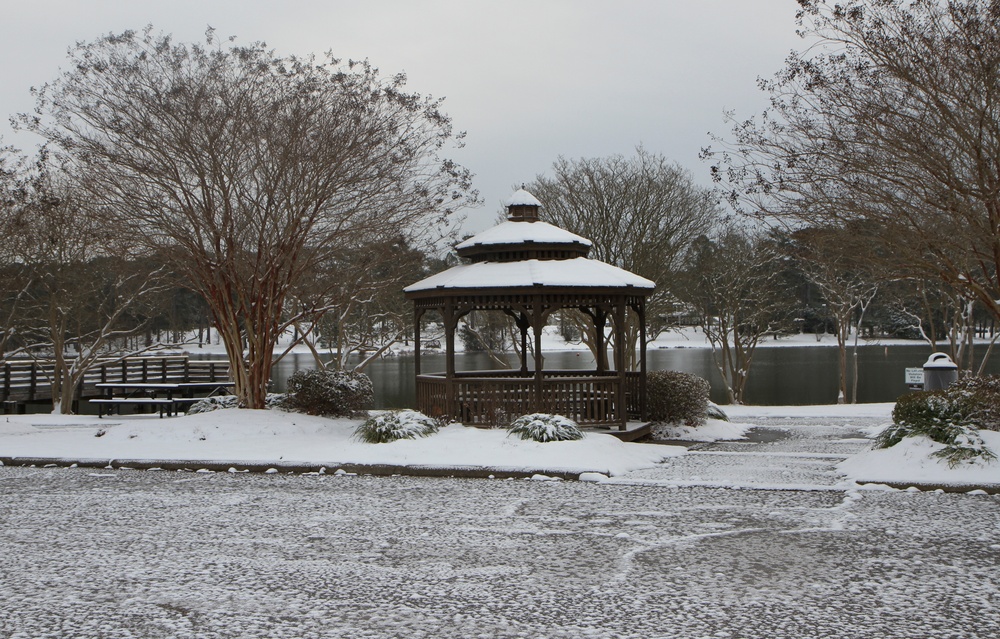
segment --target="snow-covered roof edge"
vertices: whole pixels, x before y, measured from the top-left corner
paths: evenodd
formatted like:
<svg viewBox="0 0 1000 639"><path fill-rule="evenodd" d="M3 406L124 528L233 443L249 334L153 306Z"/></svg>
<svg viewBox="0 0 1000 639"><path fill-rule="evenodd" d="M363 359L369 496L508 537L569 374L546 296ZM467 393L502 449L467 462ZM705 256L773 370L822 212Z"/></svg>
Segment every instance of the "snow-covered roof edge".
<svg viewBox="0 0 1000 639"><path fill-rule="evenodd" d="M506 221L482 232L456 245L456 249L460 250L479 245L491 245L522 244L526 242L532 242L538 244L579 244L585 246L592 246L592 241L546 222Z"/></svg>
<svg viewBox="0 0 1000 639"><path fill-rule="evenodd" d="M580 257L566 260L527 260L515 262L484 262L455 266L404 288L405 293L442 289L496 289L548 287L591 289L620 289L654 290L656 285L652 281L601 261Z"/></svg>
<svg viewBox="0 0 1000 639"><path fill-rule="evenodd" d="M505 206L535 206L542 207L541 202L530 193L522 188L513 193L505 203Z"/></svg>

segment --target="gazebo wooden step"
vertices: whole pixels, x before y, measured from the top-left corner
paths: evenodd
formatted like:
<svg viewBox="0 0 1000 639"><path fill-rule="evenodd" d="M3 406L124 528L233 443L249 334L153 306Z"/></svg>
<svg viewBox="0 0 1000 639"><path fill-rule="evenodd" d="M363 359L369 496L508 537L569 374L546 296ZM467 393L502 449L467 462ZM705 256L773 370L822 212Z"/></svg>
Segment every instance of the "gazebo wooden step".
<svg viewBox="0 0 1000 639"><path fill-rule="evenodd" d="M623 441L630 442L636 441L649 436L651 433L652 422L632 421L626 422L626 430L620 430L616 427L609 428L605 427L583 427L582 430L587 433L594 433L609 434L619 438Z"/></svg>

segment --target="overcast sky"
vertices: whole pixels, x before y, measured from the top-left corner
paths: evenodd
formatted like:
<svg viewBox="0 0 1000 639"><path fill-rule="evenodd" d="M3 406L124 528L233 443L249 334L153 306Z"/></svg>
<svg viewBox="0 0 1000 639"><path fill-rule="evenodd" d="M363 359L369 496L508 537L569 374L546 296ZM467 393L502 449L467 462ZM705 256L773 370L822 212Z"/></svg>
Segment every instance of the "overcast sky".
<svg viewBox="0 0 1000 639"><path fill-rule="evenodd" d="M771 77L791 50L804 48L794 31L795 0L564 0L280 0L5 0L0 30L0 115L29 111L34 105L28 89L54 78L65 63L67 47L78 41L150 24L182 41L201 41L209 24L223 37L236 36L240 42L264 41L281 55L332 52L340 58L368 59L386 75L406 72L409 91L446 98L444 108L459 129L468 132L466 147L449 155L473 171L485 205L469 212L465 230L475 232L489 226L514 186L547 172L558 155L572 158L630 154L638 144L688 167L697 182L709 185L707 168L696 155L709 141L708 132L726 133L723 111L732 110L744 118L763 110L767 100L756 86L757 77ZM4 124L0 128L4 142L29 150L37 143L25 134L15 134Z"/></svg>

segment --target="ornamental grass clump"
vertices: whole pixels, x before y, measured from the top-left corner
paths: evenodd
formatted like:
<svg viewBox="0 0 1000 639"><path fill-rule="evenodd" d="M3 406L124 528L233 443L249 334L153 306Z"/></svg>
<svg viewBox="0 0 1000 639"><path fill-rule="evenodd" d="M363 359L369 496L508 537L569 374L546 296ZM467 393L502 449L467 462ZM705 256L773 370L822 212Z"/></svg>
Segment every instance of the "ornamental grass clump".
<svg viewBox="0 0 1000 639"><path fill-rule="evenodd" d="M287 379L288 408L304 413L321 416L355 416L370 407L374 401L374 395L372 383L369 377L363 373L358 373L334 370L313 370L298 370Z"/></svg>
<svg viewBox="0 0 1000 639"><path fill-rule="evenodd" d="M906 437L925 436L938 443L944 444L944 448L935 452L932 456L945 460L950 467L978 461L989 462L996 460L996 455L985 444L978 431L984 419L983 407L975 394L970 394L967 388L953 386L943 390L915 392L899 398L892 414L893 424L882 431L875 439L874 448L886 448L896 445Z"/></svg>
<svg viewBox="0 0 1000 639"><path fill-rule="evenodd" d="M649 419L655 422L674 424L681 424L692 427L700 426L705 423L709 406L710 385L708 381L694 374L675 371L652 371L647 374L647 411Z"/></svg>
<svg viewBox="0 0 1000 639"><path fill-rule="evenodd" d="M402 439L414 439L418 437L425 437L438 431L439 425L437 421L419 412L407 409L399 410L382 411L372 416L356 428L355 436L362 441L368 443L387 443Z"/></svg>
<svg viewBox="0 0 1000 639"><path fill-rule="evenodd" d="M515 435L524 440L530 440L542 443L554 441L563 441L580 440L585 436L575 422L563 416L548 414L536 413L522 416L513 421L508 430L508 436Z"/></svg>

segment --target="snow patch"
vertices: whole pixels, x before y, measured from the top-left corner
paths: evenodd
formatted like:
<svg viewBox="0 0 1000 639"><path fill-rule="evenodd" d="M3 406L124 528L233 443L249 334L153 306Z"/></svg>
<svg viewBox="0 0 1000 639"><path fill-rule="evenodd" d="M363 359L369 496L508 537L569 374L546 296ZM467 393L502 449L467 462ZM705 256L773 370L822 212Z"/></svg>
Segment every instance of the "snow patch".
<svg viewBox="0 0 1000 639"><path fill-rule="evenodd" d="M1000 463L978 461L950 467L946 461L931 456L945 446L922 436L906 438L890 448L865 451L849 458L839 464L838 469L850 478L857 481L898 484L906 483L944 485L962 484L983 485L1000 485ZM979 431L985 443L993 451L1000 451L1000 433L989 431Z"/></svg>
<svg viewBox="0 0 1000 639"><path fill-rule="evenodd" d="M654 424L652 430L653 439L705 442L712 442L726 440L739 440L746 439L745 433L752 428L753 424L728 422L720 420L710 419L702 426L694 427L678 424Z"/></svg>
<svg viewBox="0 0 1000 639"><path fill-rule="evenodd" d="M583 440L541 443L511 438L505 429L482 429L453 424L428 437L372 445L357 440L353 433L362 420L342 418L327 418L277 410L222 409L202 414L161 419L154 415L132 415L121 417L121 423L106 424L95 416L71 416L76 423L90 423L89 427L37 430L30 425L37 415L11 415L8 422L0 424L0 450L5 457L42 457L82 459L196 460L227 463L244 462L299 464L338 468L344 465L383 465L479 468L531 472L573 473L599 472L613 477L636 469L651 467L666 458L685 454L685 448L622 442L610 434L590 433ZM103 437L93 436L100 430L106 431Z"/></svg>

